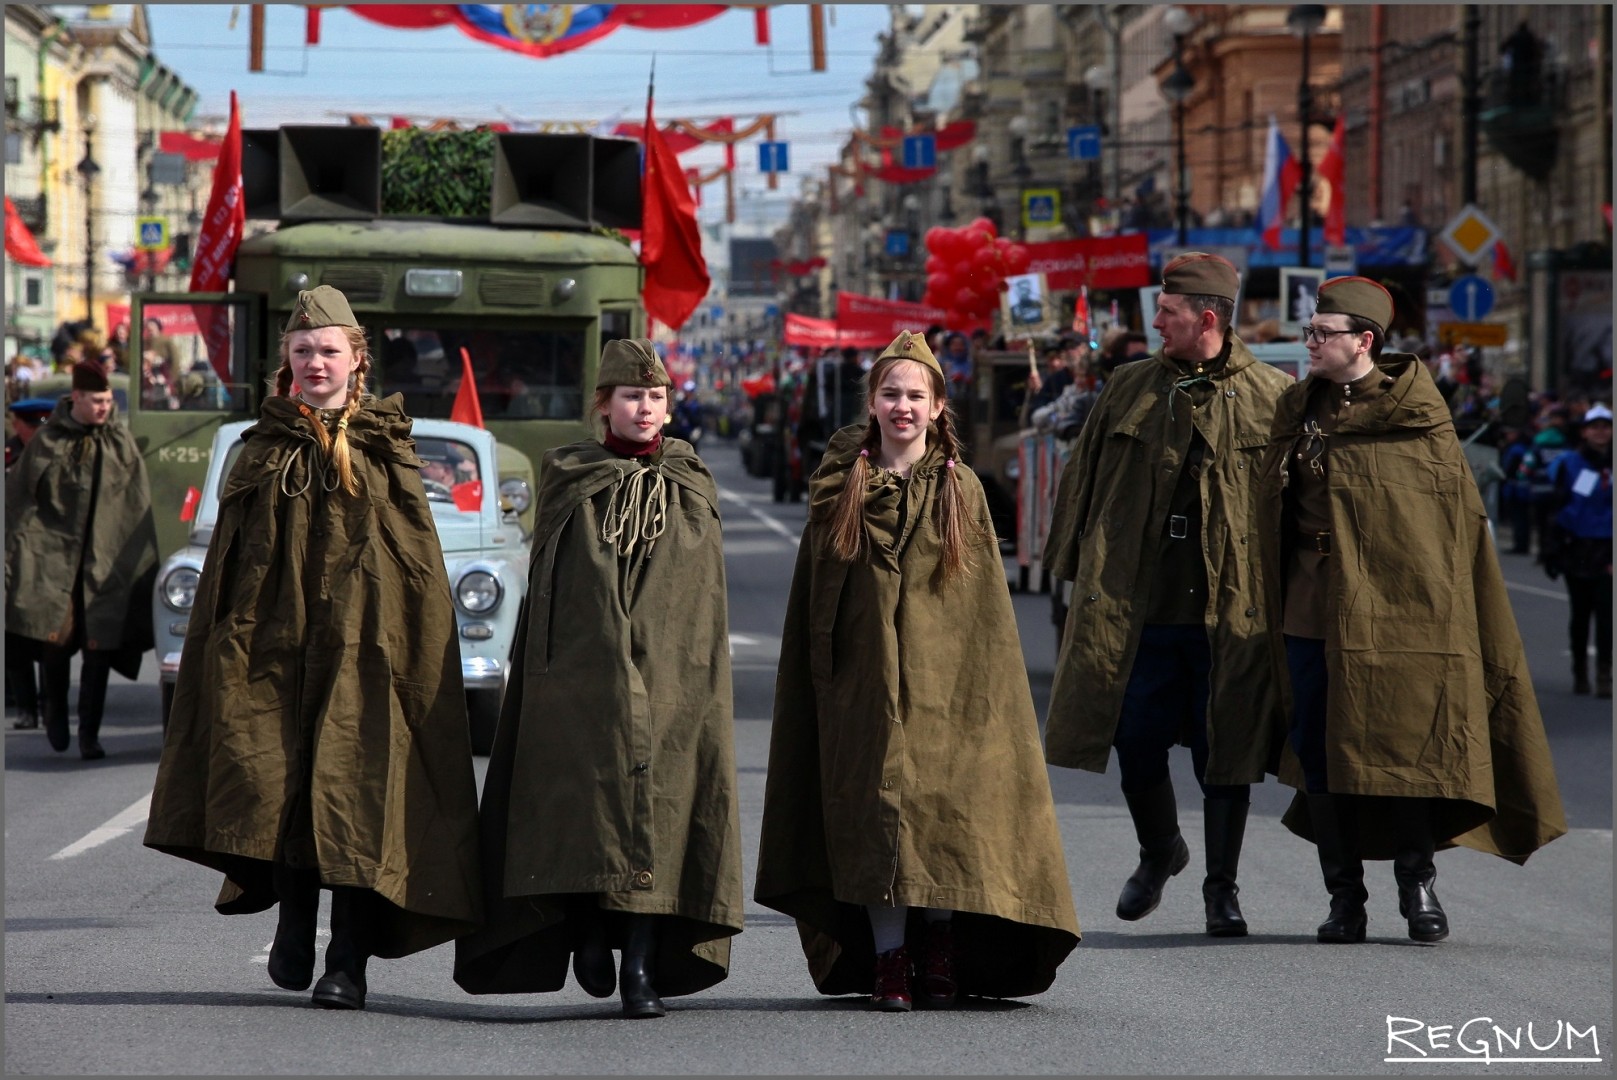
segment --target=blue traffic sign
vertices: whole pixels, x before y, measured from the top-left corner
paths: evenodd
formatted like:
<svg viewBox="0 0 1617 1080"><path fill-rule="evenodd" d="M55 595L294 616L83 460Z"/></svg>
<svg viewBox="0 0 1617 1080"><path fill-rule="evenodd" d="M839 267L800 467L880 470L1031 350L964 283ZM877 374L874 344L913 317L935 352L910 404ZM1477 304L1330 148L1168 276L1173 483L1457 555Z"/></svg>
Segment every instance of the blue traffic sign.
<svg viewBox="0 0 1617 1080"><path fill-rule="evenodd" d="M1096 125L1082 125L1067 128L1068 157L1073 160L1086 161L1099 160L1101 156L1101 143L1102 135L1101 128Z"/></svg>
<svg viewBox="0 0 1617 1080"><path fill-rule="evenodd" d="M895 257L907 257L910 252L910 235L907 231L900 229L890 229L886 232L884 250L887 255Z"/></svg>
<svg viewBox="0 0 1617 1080"><path fill-rule="evenodd" d="M789 172L788 142L782 141L765 141L759 143L759 168L761 172L768 174Z"/></svg>
<svg viewBox="0 0 1617 1080"><path fill-rule="evenodd" d="M1464 275L1452 284L1449 294L1449 307L1458 319L1465 322L1474 322L1486 317L1494 308L1494 294L1491 285L1479 275Z"/></svg>
<svg viewBox="0 0 1617 1080"><path fill-rule="evenodd" d="M936 168L936 140L932 134L904 136L902 144L902 167L909 169Z"/></svg>

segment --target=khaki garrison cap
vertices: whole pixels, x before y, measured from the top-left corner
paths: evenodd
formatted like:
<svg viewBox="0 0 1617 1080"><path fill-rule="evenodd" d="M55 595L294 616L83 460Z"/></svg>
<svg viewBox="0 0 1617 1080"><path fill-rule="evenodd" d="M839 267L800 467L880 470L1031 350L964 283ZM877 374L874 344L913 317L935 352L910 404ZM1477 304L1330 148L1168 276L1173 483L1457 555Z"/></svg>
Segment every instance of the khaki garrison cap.
<svg viewBox="0 0 1617 1080"><path fill-rule="evenodd" d="M1394 312L1394 301L1388 290L1378 283L1365 277L1348 276L1331 279L1321 284L1318 290L1316 312L1320 314L1342 314L1362 318L1376 324L1385 334L1391 323Z"/></svg>
<svg viewBox="0 0 1617 1080"><path fill-rule="evenodd" d="M1187 252L1171 260L1164 268L1162 274L1162 293L1170 295L1207 295L1236 300L1240 285L1237 269L1227 260L1214 254L1199 252Z"/></svg>
<svg viewBox="0 0 1617 1080"><path fill-rule="evenodd" d="M928 345L923 335L903 330L877 358L877 362L890 358L900 358L914 361L925 365L943 377L943 370Z"/></svg>
<svg viewBox="0 0 1617 1080"><path fill-rule="evenodd" d="M672 386L671 379L652 346L650 339L613 339L602 348L596 390L618 386Z"/></svg>
<svg viewBox="0 0 1617 1080"><path fill-rule="evenodd" d="M321 285L313 289L300 291L292 312L285 327L285 332L316 329L330 326L360 327L344 294L332 286Z"/></svg>

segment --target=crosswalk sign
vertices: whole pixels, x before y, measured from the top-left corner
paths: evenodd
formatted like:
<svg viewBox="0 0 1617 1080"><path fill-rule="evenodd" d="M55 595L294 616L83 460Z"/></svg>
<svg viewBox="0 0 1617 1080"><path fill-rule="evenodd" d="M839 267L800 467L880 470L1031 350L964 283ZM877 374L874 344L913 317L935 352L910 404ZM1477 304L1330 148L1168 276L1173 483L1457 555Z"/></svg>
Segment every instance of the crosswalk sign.
<svg viewBox="0 0 1617 1080"><path fill-rule="evenodd" d="M169 246L168 223L167 218L155 216L142 216L136 218L137 237L135 246L137 250L151 252L162 250Z"/></svg>

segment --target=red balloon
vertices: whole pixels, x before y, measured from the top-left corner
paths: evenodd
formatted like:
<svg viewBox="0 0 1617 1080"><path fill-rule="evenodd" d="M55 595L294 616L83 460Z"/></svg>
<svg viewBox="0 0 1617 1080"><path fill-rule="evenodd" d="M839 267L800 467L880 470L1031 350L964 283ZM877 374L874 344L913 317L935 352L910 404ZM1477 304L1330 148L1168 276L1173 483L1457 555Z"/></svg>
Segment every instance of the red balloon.
<svg viewBox="0 0 1617 1080"><path fill-rule="evenodd" d="M992 244L992 236L984 231L974 228L968 228L964 234L963 251L973 254L979 249Z"/></svg>
<svg viewBox="0 0 1617 1080"><path fill-rule="evenodd" d="M970 223L966 228L975 229L984 232L991 239L997 237L997 229L992 220L984 216L979 216Z"/></svg>
<svg viewBox="0 0 1617 1080"><path fill-rule="evenodd" d="M955 331L968 331L973 327L974 321L967 313L956 311L949 311L945 316L944 324L947 329Z"/></svg>
<svg viewBox="0 0 1617 1080"><path fill-rule="evenodd" d="M962 250L962 240L959 231L938 227L935 242L928 242L929 251L940 257L947 263L953 263L958 257Z"/></svg>
<svg viewBox="0 0 1617 1080"><path fill-rule="evenodd" d="M928 256L924 264L925 272L929 275L943 272L947 269L948 263L941 255L933 254Z"/></svg>
<svg viewBox="0 0 1617 1080"><path fill-rule="evenodd" d="M946 230L940 226L933 226L927 230L924 236L924 243L926 248L930 251L936 251L938 247L938 241L941 236Z"/></svg>
<svg viewBox="0 0 1617 1080"><path fill-rule="evenodd" d="M953 308L960 311L972 311L978 302L979 293L969 286L962 286L955 292Z"/></svg>
<svg viewBox="0 0 1617 1080"><path fill-rule="evenodd" d="M1026 246L1018 244L1012 244L1005 254L1005 261L1008 271L1013 274L1021 274L1027 271L1031 263L1031 256Z"/></svg>
<svg viewBox="0 0 1617 1080"><path fill-rule="evenodd" d="M1000 264L1000 254L991 243L977 248L972 257L972 262L975 268L982 271L993 272Z"/></svg>
<svg viewBox="0 0 1617 1080"><path fill-rule="evenodd" d="M956 288L954 277L946 273L929 273L926 279L926 290L929 294L948 295Z"/></svg>

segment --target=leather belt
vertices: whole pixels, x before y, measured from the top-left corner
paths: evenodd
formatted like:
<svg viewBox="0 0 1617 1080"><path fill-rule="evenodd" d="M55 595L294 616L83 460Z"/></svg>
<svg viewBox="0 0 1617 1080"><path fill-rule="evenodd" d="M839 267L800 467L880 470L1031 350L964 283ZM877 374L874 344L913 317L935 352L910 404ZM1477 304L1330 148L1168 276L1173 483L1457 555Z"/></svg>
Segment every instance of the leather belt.
<svg viewBox="0 0 1617 1080"><path fill-rule="evenodd" d="M1309 533L1301 532L1296 533L1296 539L1302 549L1316 552L1323 555L1330 555L1332 551L1332 533L1328 532Z"/></svg>

